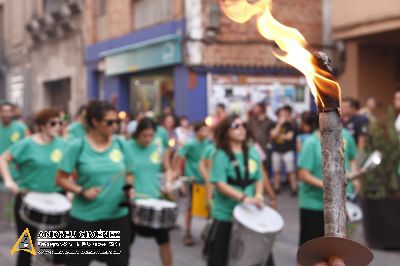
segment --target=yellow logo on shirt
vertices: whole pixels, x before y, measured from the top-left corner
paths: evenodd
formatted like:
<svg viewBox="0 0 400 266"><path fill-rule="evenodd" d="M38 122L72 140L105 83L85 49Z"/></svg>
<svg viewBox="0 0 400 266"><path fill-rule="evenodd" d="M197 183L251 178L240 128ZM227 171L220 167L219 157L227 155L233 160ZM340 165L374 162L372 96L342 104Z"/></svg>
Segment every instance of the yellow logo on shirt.
<svg viewBox="0 0 400 266"><path fill-rule="evenodd" d="M51 157L50 157L52 162L55 163L57 163L61 161L63 155L60 149L56 149L51 153Z"/></svg>
<svg viewBox="0 0 400 266"><path fill-rule="evenodd" d="M110 160L116 163L120 162L122 159L122 153L117 149L113 149L109 154L109 156Z"/></svg>
<svg viewBox="0 0 400 266"><path fill-rule="evenodd" d="M13 143L19 140L20 138L21 137L19 132L14 132L11 136L11 138L10 138Z"/></svg>
<svg viewBox="0 0 400 266"><path fill-rule="evenodd" d="M258 167L257 164L257 162L255 160L251 159L250 160L249 158L248 163L249 172L252 174L256 172Z"/></svg>
<svg viewBox="0 0 400 266"><path fill-rule="evenodd" d="M155 151L151 154L150 159L153 164L157 164L160 163L160 156L159 152Z"/></svg>

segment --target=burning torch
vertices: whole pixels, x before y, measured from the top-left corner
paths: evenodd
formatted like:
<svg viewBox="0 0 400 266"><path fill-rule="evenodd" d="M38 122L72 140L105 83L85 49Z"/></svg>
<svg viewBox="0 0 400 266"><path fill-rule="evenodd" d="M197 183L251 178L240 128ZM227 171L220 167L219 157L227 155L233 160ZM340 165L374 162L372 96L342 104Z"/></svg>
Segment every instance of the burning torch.
<svg viewBox="0 0 400 266"><path fill-rule="evenodd" d="M328 57L323 52L310 53L310 47L304 37L297 29L286 26L277 21L271 14L271 0L254 1L250 3L246 0L221 0L220 4L223 11L229 18L238 23L245 23L253 17L257 18L257 27L260 34L265 38L276 43L281 51L272 51L276 57L299 70L305 77L318 106L320 126L323 170L324 219L325 227L325 236L311 240L302 245L298 252L298 262L304 266L310 266L322 261L331 261L336 257L341 258L347 266L359 266L366 265L372 260L373 256L369 249L356 242L346 239L346 231L345 190L347 183L344 167L342 130L340 119L340 106L341 92L340 87L333 74L332 66Z"/></svg>

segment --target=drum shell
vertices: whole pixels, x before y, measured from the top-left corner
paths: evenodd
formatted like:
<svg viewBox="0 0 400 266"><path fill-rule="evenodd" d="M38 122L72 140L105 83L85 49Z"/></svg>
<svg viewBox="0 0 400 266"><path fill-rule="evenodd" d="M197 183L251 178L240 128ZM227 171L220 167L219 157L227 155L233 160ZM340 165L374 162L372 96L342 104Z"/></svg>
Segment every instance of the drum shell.
<svg viewBox="0 0 400 266"><path fill-rule="evenodd" d="M134 224L155 229L168 229L172 228L175 224L178 216L178 212L177 208L165 208L159 209L153 208L149 206L144 206L136 204L133 204L132 209L132 220Z"/></svg>
<svg viewBox="0 0 400 266"><path fill-rule="evenodd" d="M247 228L234 219L232 227L231 236L229 247L229 252L228 265L231 266L256 265L265 265L272 250L272 248L276 238L276 235L280 232L262 234L251 230Z"/></svg>

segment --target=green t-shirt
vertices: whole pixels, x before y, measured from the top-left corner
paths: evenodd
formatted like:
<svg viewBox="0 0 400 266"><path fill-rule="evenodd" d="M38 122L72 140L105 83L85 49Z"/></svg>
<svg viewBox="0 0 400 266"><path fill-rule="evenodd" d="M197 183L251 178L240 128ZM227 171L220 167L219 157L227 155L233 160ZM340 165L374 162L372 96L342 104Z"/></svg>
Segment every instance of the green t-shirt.
<svg viewBox="0 0 400 266"><path fill-rule="evenodd" d="M228 177L235 179L237 179L234 167L226 153L221 150L217 150L216 155L215 153L210 179L212 183L228 183ZM215 188L214 198L214 202L212 210L212 218L222 221L231 222L234 208L239 202L223 194L216 189ZM249 176L250 180L258 181L262 179L261 164L259 156L257 152L254 148L250 148L248 155L248 162ZM245 174L244 156L243 153L238 153L234 155L239 164L239 168L241 173L241 177L244 178ZM255 181L254 183L246 187L244 191L238 186L232 185L236 190L244 192L247 196L254 196L255 190Z"/></svg>
<svg viewBox="0 0 400 266"><path fill-rule="evenodd" d="M185 158L185 175L189 177L194 177L196 182L200 183L204 182L204 179L201 174L199 170L199 165L203 151L209 144L209 140L198 141L200 140L196 139L195 139L187 143L182 147L178 150L178 155Z"/></svg>
<svg viewBox="0 0 400 266"><path fill-rule="evenodd" d="M160 126L157 126L156 131L154 136L154 140L153 140L160 150L161 151L166 151L169 147L169 135L167 131L164 127Z"/></svg>
<svg viewBox="0 0 400 266"><path fill-rule="evenodd" d="M98 152L93 149L86 138L72 140L67 147L62 160L59 165L59 170L69 173L71 173L76 169L78 177L76 183L86 189L96 186L101 188L101 191L94 200L88 200L82 197L75 196L72 205L71 216L86 221L94 221L114 219L122 217L128 214L128 209L119 207L119 203L126 200L124 193L122 189L125 183L125 177L127 172L132 172L131 159L127 150L126 143L113 136L113 141L109 148L102 152Z"/></svg>
<svg viewBox="0 0 400 266"><path fill-rule="evenodd" d="M14 162L18 165L18 170L20 174L19 182L19 186L22 190L26 190L40 192L52 192L61 191L61 189L56 185L55 176L58 164L61 160L63 156L63 152L65 145L65 141L60 138L55 138L51 143L43 145L37 143L30 137L22 140L12 145L8 150L12 157Z"/></svg>
<svg viewBox="0 0 400 266"><path fill-rule="evenodd" d="M208 160L212 160L212 159L215 154L217 150L215 144L213 143L209 143L205 149L204 150L201 156L201 159Z"/></svg>
<svg viewBox="0 0 400 266"><path fill-rule="evenodd" d="M68 132L67 137L68 139L81 138L85 137L86 133L86 129L85 128L81 122L80 122L77 121L70 124L67 129Z"/></svg>
<svg viewBox="0 0 400 266"><path fill-rule="evenodd" d="M133 160L133 172L135 179L135 191L138 195L138 198L146 196L153 198L160 198L161 195L160 190L160 180L158 175L161 170L162 160L162 155L159 151L157 145L153 143L146 147L142 146L132 139L128 141L128 148L130 155Z"/></svg>
<svg viewBox="0 0 400 266"><path fill-rule="evenodd" d="M314 133L307 138L302 147L298 157L298 167L307 170L315 177L323 181L322 168L322 157L320 139L318 133ZM303 182L300 182L299 189L299 204L300 208L320 211L323 210L323 189L312 186ZM350 171L350 160L354 159L356 155L356 150L354 141L351 135L343 129L344 155L345 170ZM350 181L347 191L352 192L353 188Z"/></svg>
<svg viewBox="0 0 400 266"><path fill-rule="evenodd" d="M0 125L0 154L4 152L6 150L13 144L23 139L26 135L27 130L27 126L25 124L18 121L12 121L10 125L6 128L1 122ZM16 170L16 166L13 162L11 163L10 164L10 172L14 180L18 181L20 177L19 173L20 172Z"/></svg>
<svg viewBox="0 0 400 266"><path fill-rule="evenodd" d="M346 129L343 128L342 132L344 145L345 166L345 170L350 172L350 161L354 160L356 158L357 154L357 148L356 143L353 137L350 132Z"/></svg>

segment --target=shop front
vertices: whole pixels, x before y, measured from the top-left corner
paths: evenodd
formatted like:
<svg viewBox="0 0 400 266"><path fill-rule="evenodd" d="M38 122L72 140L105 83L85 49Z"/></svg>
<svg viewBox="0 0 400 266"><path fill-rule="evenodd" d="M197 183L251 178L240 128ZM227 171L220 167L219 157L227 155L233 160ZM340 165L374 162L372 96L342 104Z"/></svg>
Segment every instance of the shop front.
<svg viewBox="0 0 400 266"><path fill-rule="evenodd" d="M87 48L88 82L88 99L105 99L114 102L120 110L135 112L140 111L152 111L158 116L166 106L176 107L180 102L188 99L178 99L176 81L184 79L185 72L179 70L185 68L182 64L182 54L180 30L183 26L182 22L176 21L160 25L124 36L120 38L95 44Z"/></svg>

